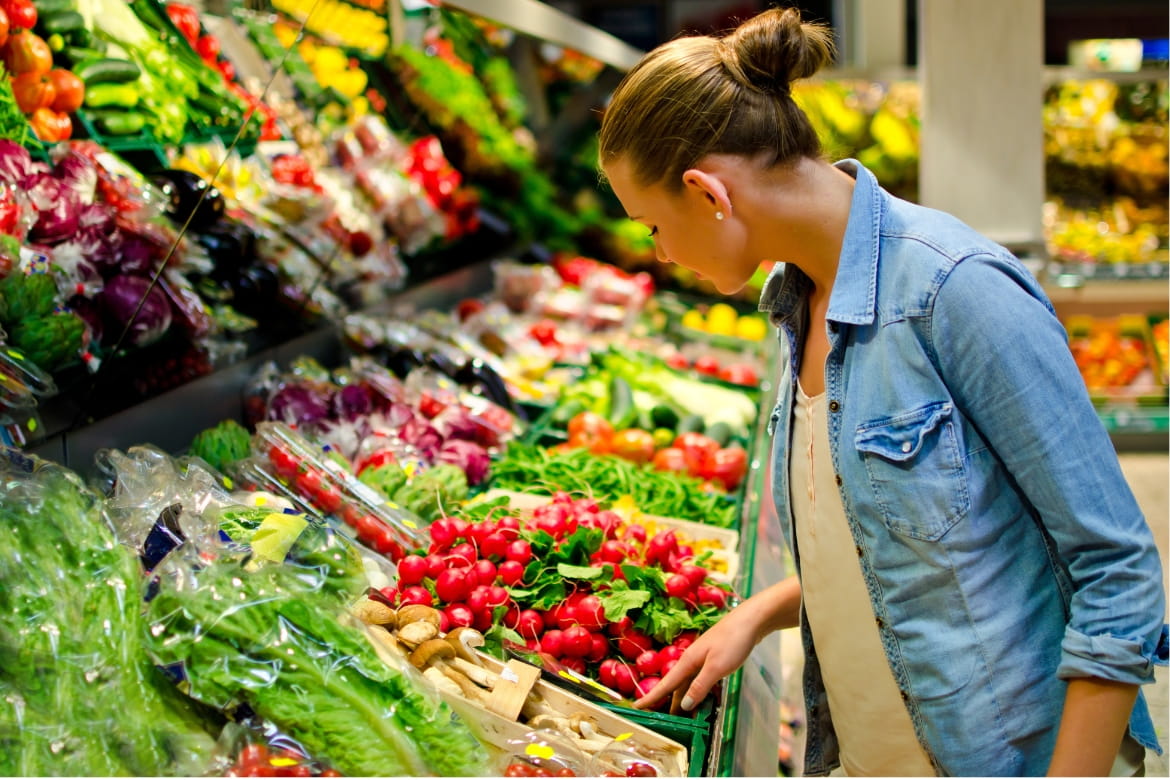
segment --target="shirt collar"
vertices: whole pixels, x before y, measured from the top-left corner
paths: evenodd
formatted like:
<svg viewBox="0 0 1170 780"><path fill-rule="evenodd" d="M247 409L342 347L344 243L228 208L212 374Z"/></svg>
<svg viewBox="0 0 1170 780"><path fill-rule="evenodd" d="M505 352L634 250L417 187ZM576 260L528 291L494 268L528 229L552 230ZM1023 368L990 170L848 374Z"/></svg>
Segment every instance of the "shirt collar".
<svg viewBox="0 0 1170 780"><path fill-rule="evenodd" d="M853 176L856 180L836 277L827 314L827 319L852 324L866 324L873 321L875 314L877 265L882 207L882 191L873 174L855 160L847 159L836 163L836 167ZM798 269L778 262L765 282L758 306L760 311L772 314L775 320L785 319L795 311L803 295L808 278Z"/></svg>

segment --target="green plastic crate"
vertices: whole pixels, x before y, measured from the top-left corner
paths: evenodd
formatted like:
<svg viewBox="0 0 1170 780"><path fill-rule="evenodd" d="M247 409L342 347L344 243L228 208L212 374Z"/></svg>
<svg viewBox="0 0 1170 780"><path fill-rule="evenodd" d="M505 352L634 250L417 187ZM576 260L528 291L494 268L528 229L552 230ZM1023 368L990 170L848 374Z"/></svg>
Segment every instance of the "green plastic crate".
<svg viewBox="0 0 1170 780"><path fill-rule="evenodd" d="M630 721L683 745L688 750L688 777L702 777L708 774L706 764L710 746L714 705L713 697L708 697L699 706L692 717L684 717L650 711L638 710L616 704L602 703L602 706Z"/></svg>

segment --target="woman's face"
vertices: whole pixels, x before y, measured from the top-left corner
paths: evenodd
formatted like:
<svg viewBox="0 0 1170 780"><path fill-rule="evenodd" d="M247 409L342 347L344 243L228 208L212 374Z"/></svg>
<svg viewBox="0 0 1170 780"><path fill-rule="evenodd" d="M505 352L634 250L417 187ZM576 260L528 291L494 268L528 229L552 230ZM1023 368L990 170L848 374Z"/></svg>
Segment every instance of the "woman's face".
<svg viewBox="0 0 1170 780"><path fill-rule="evenodd" d="M620 159L601 166L614 192L630 219L645 225L655 241L656 254L659 261L675 263L710 281L722 294L737 293L750 279L758 263L744 260L735 249L743 243L736 240L738 230L727 213L721 221L714 216L719 209L702 191L688 186L675 195L658 184L643 188L635 182L629 164Z"/></svg>

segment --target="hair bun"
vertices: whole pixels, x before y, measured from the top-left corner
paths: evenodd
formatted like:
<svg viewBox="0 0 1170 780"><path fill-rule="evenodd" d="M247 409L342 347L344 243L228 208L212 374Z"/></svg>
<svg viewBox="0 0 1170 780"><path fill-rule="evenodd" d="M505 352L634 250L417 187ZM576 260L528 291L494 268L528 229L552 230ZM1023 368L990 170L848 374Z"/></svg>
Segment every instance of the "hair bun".
<svg viewBox="0 0 1170 780"><path fill-rule="evenodd" d="M735 79L744 86L769 94L787 94L790 82L811 76L832 61L835 51L830 29L823 24L802 22L799 10L795 8L773 8L746 21L719 41L717 48L724 65Z"/></svg>

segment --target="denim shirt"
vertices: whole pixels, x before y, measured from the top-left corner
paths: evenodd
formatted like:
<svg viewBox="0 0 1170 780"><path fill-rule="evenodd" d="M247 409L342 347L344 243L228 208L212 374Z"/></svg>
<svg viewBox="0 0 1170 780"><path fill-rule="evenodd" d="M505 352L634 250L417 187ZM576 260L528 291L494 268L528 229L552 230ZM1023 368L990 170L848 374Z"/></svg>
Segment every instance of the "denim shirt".
<svg viewBox="0 0 1170 780"><path fill-rule="evenodd" d="M857 180L827 317L828 354L825 370L831 452L840 491L884 650L920 741L940 775L1044 775L1051 759L1069 677L1096 677L1133 684L1152 683L1155 663L1166 664L1165 595L1155 541L1129 488L1069 350L1066 334L1036 279L1008 251L946 214L894 198L855 160L837 163ZM777 405L772 414L774 499L788 545L794 549L787 460L792 402L810 281L798 268L778 265L766 284L759 305L779 328L781 363ZM806 774L826 774L839 764L837 742L807 621L802 613L807 727ZM1128 726L1136 741L1161 753L1144 699L1139 695Z"/></svg>

